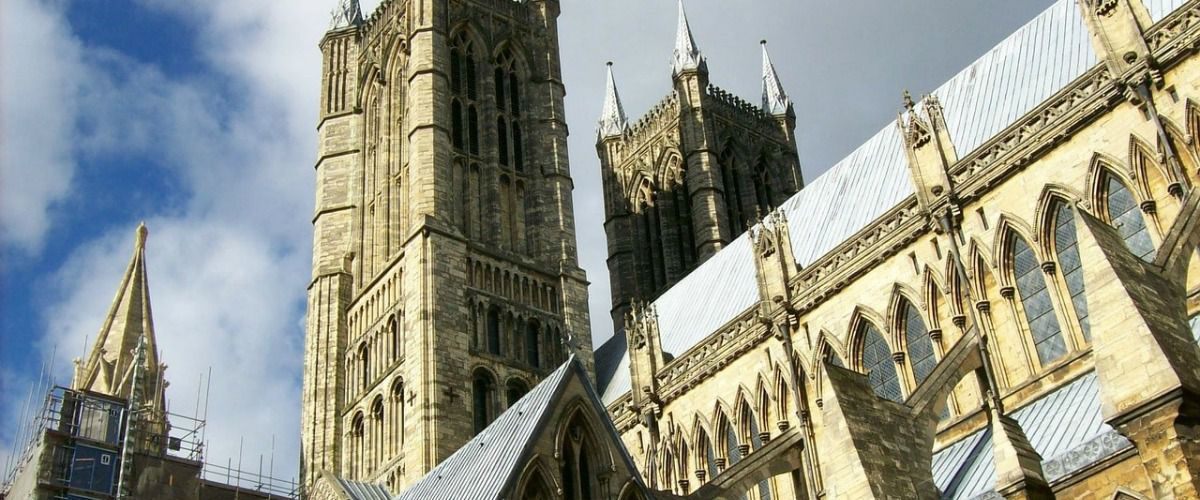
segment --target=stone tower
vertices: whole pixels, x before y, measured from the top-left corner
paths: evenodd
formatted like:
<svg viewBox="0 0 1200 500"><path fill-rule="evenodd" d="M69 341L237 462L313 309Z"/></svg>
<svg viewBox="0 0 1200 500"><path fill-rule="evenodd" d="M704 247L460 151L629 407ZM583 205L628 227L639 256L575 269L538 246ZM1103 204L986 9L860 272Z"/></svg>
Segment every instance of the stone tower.
<svg viewBox="0 0 1200 500"><path fill-rule="evenodd" d="M302 420L302 481L310 488L322 473L353 480L385 483L395 492L449 456L517 398L567 358L568 344L593 371L584 271L578 266L557 31L559 0L386 0L365 19L356 0L342 0L320 45L323 60L314 218L313 276L309 286Z"/></svg>
<svg viewBox="0 0 1200 500"><path fill-rule="evenodd" d="M672 60L673 91L632 126L627 122L610 68L607 94L596 142L602 170L614 324L619 331L633 301L650 301L749 228L753 223L804 186L794 133L796 116L763 45L763 107L752 105L710 83L707 62L696 43L680 1L676 44Z"/></svg>

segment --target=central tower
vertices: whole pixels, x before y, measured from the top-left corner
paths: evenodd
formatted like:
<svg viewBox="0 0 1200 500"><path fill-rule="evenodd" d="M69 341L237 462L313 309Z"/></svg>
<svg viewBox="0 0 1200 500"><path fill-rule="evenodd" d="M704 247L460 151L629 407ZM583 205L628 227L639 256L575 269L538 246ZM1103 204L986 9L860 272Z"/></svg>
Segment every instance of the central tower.
<svg viewBox="0 0 1200 500"><path fill-rule="evenodd" d="M592 362L585 275L578 265L557 30L559 0L386 0L366 19L355 0L342 0L320 45L323 60L314 224L313 276L309 286L302 421L302 478L309 489L323 472L351 480L385 483L395 492L450 455L564 359L569 337L590 371Z"/></svg>

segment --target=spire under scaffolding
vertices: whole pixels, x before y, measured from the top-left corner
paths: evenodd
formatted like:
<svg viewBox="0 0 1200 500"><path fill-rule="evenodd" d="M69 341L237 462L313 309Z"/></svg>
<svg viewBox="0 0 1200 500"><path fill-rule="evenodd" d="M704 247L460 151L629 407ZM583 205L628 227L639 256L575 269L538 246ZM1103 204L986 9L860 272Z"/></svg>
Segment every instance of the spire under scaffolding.
<svg viewBox="0 0 1200 500"><path fill-rule="evenodd" d="M699 69L704 63L704 58L697 46L693 36L687 19L682 0L678 0L678 20L676 44L674 50L672 66L674 74L678 74L684 71Z"/></svg>
<svg viewBox="0 0 1200 500"><path fill-rule="evenodd" d="M599 123L599 138L608 138L622 135L627 127L627 118L616 87L611 61L607 65L607 84L605 98Z"/></svg>
<svg viewBox="0 0 1200 500"><path fill-rule="evenodd" d="M151 307L145 257L145 245L148 231L143 223L137 229L133 255L87 360L78 360L72 388L127 399L132 395L135 374L139 370L147 386L143 388L145 398L143 403L156 410L163 411L165 387L162 368L159 364ZM143 341L146 353L139 366L137 351Z"/></svg>
<svg viewBox="0 0 1200 500"><path fill-rule="evenodd" d="M791 106L791 102L782 85L768 53L766 40L762 40L761 44L762 50L762 93L763 109L771 115L785 115Z"/></svg>

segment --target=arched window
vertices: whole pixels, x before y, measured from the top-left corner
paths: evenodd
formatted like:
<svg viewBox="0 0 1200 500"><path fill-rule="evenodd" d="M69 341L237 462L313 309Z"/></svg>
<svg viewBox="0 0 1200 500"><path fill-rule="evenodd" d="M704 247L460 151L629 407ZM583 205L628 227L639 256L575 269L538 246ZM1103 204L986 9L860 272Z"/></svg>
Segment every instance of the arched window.
<svg viewBox="0 0 1200 500"><path fill-rule="evenodd" d="M1104 181L1104 197L1110 222L1115 227L1130 251L1147 262L1154 261L1155 249L1147 230L1145 220L1132 193L1121 181L1111 174L1106 174Z"/></svg>
<svg viewBox="0 0 1200 500"><path fill-rule="evenodd" d="M474 376L472 393L473 401L473 406L474 428L476 434L484 430L494 417L495 386L495 382L491 375L484 370L480 369L475 372Z"/></svg>
<svg viewBox="0 0 1200 500"><path fill-rule="evenodd" d="M706 480L711 481L718 473L716 465L716 458L714 449L711 441L706 433L701 429L697 440L697 444L701 449L697 449L697 459L705 462L698 465L697 469L706 473Z"/></svg>
<svg viewBox="0 0 1200 500"><path fill-rule="evenodd" d="M1089 315L1086 302L1083 272L1078 250L1073 210L1068 204L1061 202L1056 202L1054 212L1054 242L1059 271L1065 282L1084 337L1090 341L1090 327L1088 319Z"/></svg>
<svg viewBox="0 0 1200 500"><path fill-rule="evenodd" d="M904 316L903 323L908 354L914 377L917 385L921 384L935 368L937 362L934 356L934 349L926 327L918 310L908 301L904 301L902 307Z"/></svg>
<svg viewBox="0 0 1200 500"><path fill-rule="evenodd" d="M531 476L525 483L524 493L519 497L524 500L551 500L555 498L551 493L550 487L538 469L534 468L532 472Z"/></svg>
<svg viewBox="0 0 1200 500"><path fill-rule="evenodd" d="M561 472L564 498L568 500L596 500L594 493L595 472L593 468L593 455L595 447L580 416L576 415L571 420L560 450L562 458Z"/></svg>
<svg viewBox="0 0 1200 500"><path fill-rule="evenodd" d="M845 364L841 358L835 350L830 346L826 344L823 359L830 364L837 367L841 368L845 368Z"/></svg>
<svg viewBox="0 0 1200 500"><path fill-rule="evenodd" d="M751 449L756 450L760 449L764 444L763 437L758 426L756 417L751 409L747 405L743 409L743 419L748 422L748 427ZM763 480L758 483L759 500L771 500L771 494L769 480Z"/></svg>
<svg viewBox="0 0 1200 500"><path fill-rule="evenodd" d="M492 354L497 355L501 355L501 320L499 308L493 305L488 311L486 321L487 347L487 351Z"/></svg>
<svg viewBox="0 0 1200 500"><path fill-rule="evenodd" d="M527 323L525 344L526 352L526 361L532 366L541 368L541 350L542 348L540 340L541 336L539 325L536 321L531 320Z"/></svg>
<svg viewBox="0 0 1200 500"><path fill-rule="evenodd" d="M742 233L745 229L745 221L742 206L742 202L735 155L731 146L727 146L720 156L720 167L722 172L725 202L727 206L727 215L729 224L732 229L731 233L735 235Z"/></svg>
<svg viewBox="0 0 1200 500"><path fill-rule="evenodd" d="M508 406L510 407L519 401L529 390L525 383L516 379L508 380L506 391L507 401Z"/></svg>
<svg viewBox="0 0 1200 500"><path fill-rule="evenodd" d="M389 440L391 444L391 453L394 455L399 452L399 448L404 442L404 415L405 417L404 384L403 379L397 378L393 383L390 396L391 406L391 413L393 417L391 420L391 436Z"/></svg>
<svg viewBox="0 0 1200 500"><path fill-rule="evenodd" d="M742 459L739 441L735 431L731 425L725 425L725 441L727 457L726 467L731 467Z"/></svg>
<svg viewBox="0 0 1200 500"><path fill-rule="evenodd" d="M401 359L403 351L402 338L399 327L399 322L396 316L392 316L389 321L389 333L391 338L392 356L393 361Z"/></svg>
<svg viewBox="0 0 1200 500"><path fill-rule="evenodd" d="M879 397L901 403L903 400L893 357L889 347L881 334L870 322L864 320L860 322L859 331L862 344L862 365L875 392Z"/></svg>
<svg viewBox="0 0 1200 500"><path fill-rule="evenodd" d="M478 114L477 110L478 88L476 73L475 48L465 33L460 31L451 40L451 72L450 70L452 127L451 139L455 149L464 153L478 154Z"/></svg>
<svg viewBox="0 0 1200 500"><path fill-rule="evenodd" d="M1044 365L1055 361L1066 353L1066 348L1059 323L1056 317L1046 285L1044 274L1036 256L1031 248L1021 236L1013 234L1011 239L1010 248L1014 276L1018 293L1040 362Z"/></svg>
<svg viewBox="0 0 1200 500"><path fill-rule="evenodd" d="M364 343L359 350L360 372L360 390L365 390L370 384L370 351L367 345Z"/></svg>
<svg viewBox="0 0 1200 500"><path fill-rule="evenodd" d="M520 80L514 55L511 50L505 49L497 57L494 75L496 106L500 113L497 119L497 129L499 160L500 165L513 167L517 172L523 172L525 167L521 127L522 114L520 92Z"/></svg>
<svg viewBox="0 0 1200 500"><path fill-rule="evenodd" d="M352 453L350 459L351 476L357 478L360 474L360 465L364 457L365 447L364 439L365 429L364 417L363 413L359 410L352 419L351 426L352 446L351 444Z"/></svg>
<svg viewBox="0 0 1200 500"><path fill-rule="evenodd" d="M373 424L372 439L371 462L370 470L372 469L382 461L382 457L385 422L384 406L382 396L376 396L371 407L371 412Z"/></svg>

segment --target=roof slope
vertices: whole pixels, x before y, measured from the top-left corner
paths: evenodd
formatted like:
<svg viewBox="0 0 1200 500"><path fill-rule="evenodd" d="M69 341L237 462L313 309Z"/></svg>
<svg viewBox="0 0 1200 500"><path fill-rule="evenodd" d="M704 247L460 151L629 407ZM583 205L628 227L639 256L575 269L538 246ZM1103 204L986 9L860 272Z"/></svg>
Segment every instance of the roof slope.
<svg viewBox="0 0 1200 500"><path fill-rule="evenodd" d="M1047 479L1051 482L1106 458L1133 445L1105 422L1101 413L1098 381L1095 373L1091 372L1012 413L1025 432L1031 444L1043 459L1043 468ZM945 498L964 499L977 498L995 489L995 466L990 432L985 428L935 453L933 459L933 472L935 482Z"/></svg>
<svg viewBox="0 0 1200 500"><path fill-rule="evenodd" d="M933 92L942 103L948 128L959 156L964 157L1099 63L1090 46L1089 34L1074 0L1059 0ZM795 258L802 267L814 263L857 232L914 194L901 138L893 122L888 125L780 206L787 217ZM679 355L759 301L748 235L743 234L655 300L664 351ZM610 404L629 390L628 355L598 357L597 363L616 363L616 368L600 365L597 371L614 371L610 381L601 387L605 404ZM1147 0L1155 21L1180 5L1183 0ZM720 298L707 290L721 290Z"/></svg>
<svg viewBox="0 0 1200 500"><path fill-rule="evenodd" d="M619 444L620 438L608 418L605 410L581 363L573 354L567 361L506 411L474 438L398 496L394 500L490 500L498 498L515 482L531 451L532 444L547 425L548 420L572 379L579 379L594 410L607 427L601 432ZM629 470L636 474L636 467L623 446L617 446Z"/></svg>

